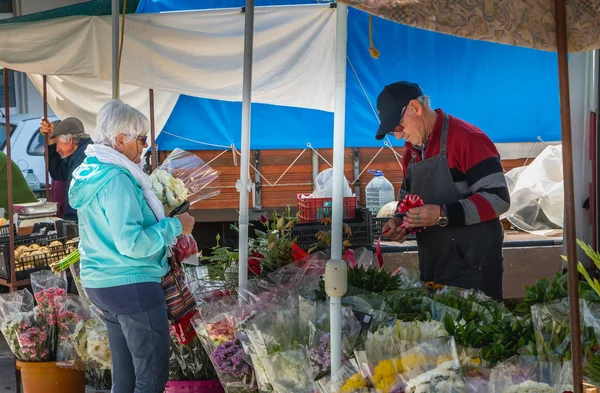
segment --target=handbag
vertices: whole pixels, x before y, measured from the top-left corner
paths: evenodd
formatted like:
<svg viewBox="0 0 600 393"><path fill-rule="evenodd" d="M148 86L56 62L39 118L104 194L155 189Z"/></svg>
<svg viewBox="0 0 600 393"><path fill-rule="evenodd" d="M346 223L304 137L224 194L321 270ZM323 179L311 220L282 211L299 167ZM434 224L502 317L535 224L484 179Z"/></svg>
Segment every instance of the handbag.
<svg viewBox="0 0 600 393"><path fill-rule="evenodd" d="M167 274L162 279L161 283L165 296L168 312L169 319L172 323L176 323L189 313L194 310L197 304L193 296L185 282L183 271L180 264L173 255L167 258L171 268Z"/></svg>

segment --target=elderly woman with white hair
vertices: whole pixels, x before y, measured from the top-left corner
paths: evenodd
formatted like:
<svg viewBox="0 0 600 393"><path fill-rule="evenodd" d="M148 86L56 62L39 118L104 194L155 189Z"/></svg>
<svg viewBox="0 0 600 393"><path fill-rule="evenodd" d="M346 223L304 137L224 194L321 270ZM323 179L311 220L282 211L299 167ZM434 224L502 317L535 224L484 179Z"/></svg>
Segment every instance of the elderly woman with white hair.
<svg viewBox="0 0 600 393"><path fill-rule="evenodd" d="M150 180L139 166L143 149L147 146L148 120L142 113L119 100L112 100L103 106L98 114L96 130L92 137L95 144L87 148L85 161L74 173L68 197L79 216L81 267L81 280L91 301L103 312L107 326L113 365L113 393L162 393L168 380L169 362L169 326L166 303L160 280L168 272L167 249L179 235L191 233L195 221L188 213L172 218L165 217L162 205L150 189Z"/></svg>

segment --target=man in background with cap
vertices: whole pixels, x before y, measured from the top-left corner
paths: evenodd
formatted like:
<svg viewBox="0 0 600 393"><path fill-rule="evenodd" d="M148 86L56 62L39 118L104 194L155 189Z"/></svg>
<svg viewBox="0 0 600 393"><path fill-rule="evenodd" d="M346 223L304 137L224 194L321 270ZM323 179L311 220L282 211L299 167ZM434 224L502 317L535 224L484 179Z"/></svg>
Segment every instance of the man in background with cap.
<svg viewBox="0 0 600 393"><path fill-rule="evenodd" d="M430 106L430 101L418 85L408 82L398 82L385 87L378 97L377 104L381 123L375 138L380 140L389 134L406 141L402 159L404 178L398 198L401 203L406 194L415 194L421 197L426 205L411 209L405 214L398 214L383 227L383 234L391 240L402 242L406 239L407 228L425 228L417 234L419 262L421 280L468 289L475 288L497 299L502 299L503 257L502 253L504 233L499 216L508 210L510 203L509 193L498 151L489 137L473 125L445 113L440 109L433 110Z"/></svg>
<svg viewBox="0 0 600 393"><path fill-rule="evenodd" d="M42 119L41 124L40 132L49 137L48 158L49 156L49 171L53 180L66 182L67 190L70 184L73 172L84 160L86 156L85 151L88 145L92 143L91 139L85 132L83 124L79 119L73 117L69 117L55 125L46 119ZM63 219L77 222L77 211L70 206L67 195L67 202L62 217Z"/></svg>

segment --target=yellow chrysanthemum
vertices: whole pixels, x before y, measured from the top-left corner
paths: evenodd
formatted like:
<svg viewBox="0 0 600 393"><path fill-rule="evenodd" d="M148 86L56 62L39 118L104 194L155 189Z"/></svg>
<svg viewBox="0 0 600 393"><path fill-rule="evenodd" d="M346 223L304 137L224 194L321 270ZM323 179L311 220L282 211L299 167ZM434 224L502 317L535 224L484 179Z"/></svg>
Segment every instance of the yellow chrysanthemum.
<svg viewBox="0 0 600 393"><path fill-rule="evenodd" d="M393 385L397 377L397 373L394 365L391 360L383 360L374 368L373 381L375 388L382 391L383 393L387 393Z"/></svg>
<svg viewBox="0 0 600 393"><path fill-rule="evenodd" d="M361 375L357 373L348 379L342 387L340 391L342 393L350 393L358 389L366 388L366 382Z"/></svg>

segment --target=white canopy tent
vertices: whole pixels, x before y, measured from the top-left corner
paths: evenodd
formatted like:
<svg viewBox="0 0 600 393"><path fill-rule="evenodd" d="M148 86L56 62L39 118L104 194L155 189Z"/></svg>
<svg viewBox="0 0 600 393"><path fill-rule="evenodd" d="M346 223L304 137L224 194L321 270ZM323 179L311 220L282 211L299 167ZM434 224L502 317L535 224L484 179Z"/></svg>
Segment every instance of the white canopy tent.
<svg viewBox="0 0 600 393"><path fill-rule="evenodd" d="M230 101L242 101L244 15L238 9L233 9L151 14L130 14L126 16L123 50L120 71L121 98L148 114L148 88L155 89L157 130L161 130L180 94ZM74 16L36 22L1 24L0 29L0 66L27 73L38 90L42 92L42 74L47 76L49 105L60 116L80 117L88 130L93 128L97 109L112 96L111 20L110 16ZM327 5L261 7L256 10L256 33L254 37L253 102L334 111L334 61L335 12Z"/></svg>

